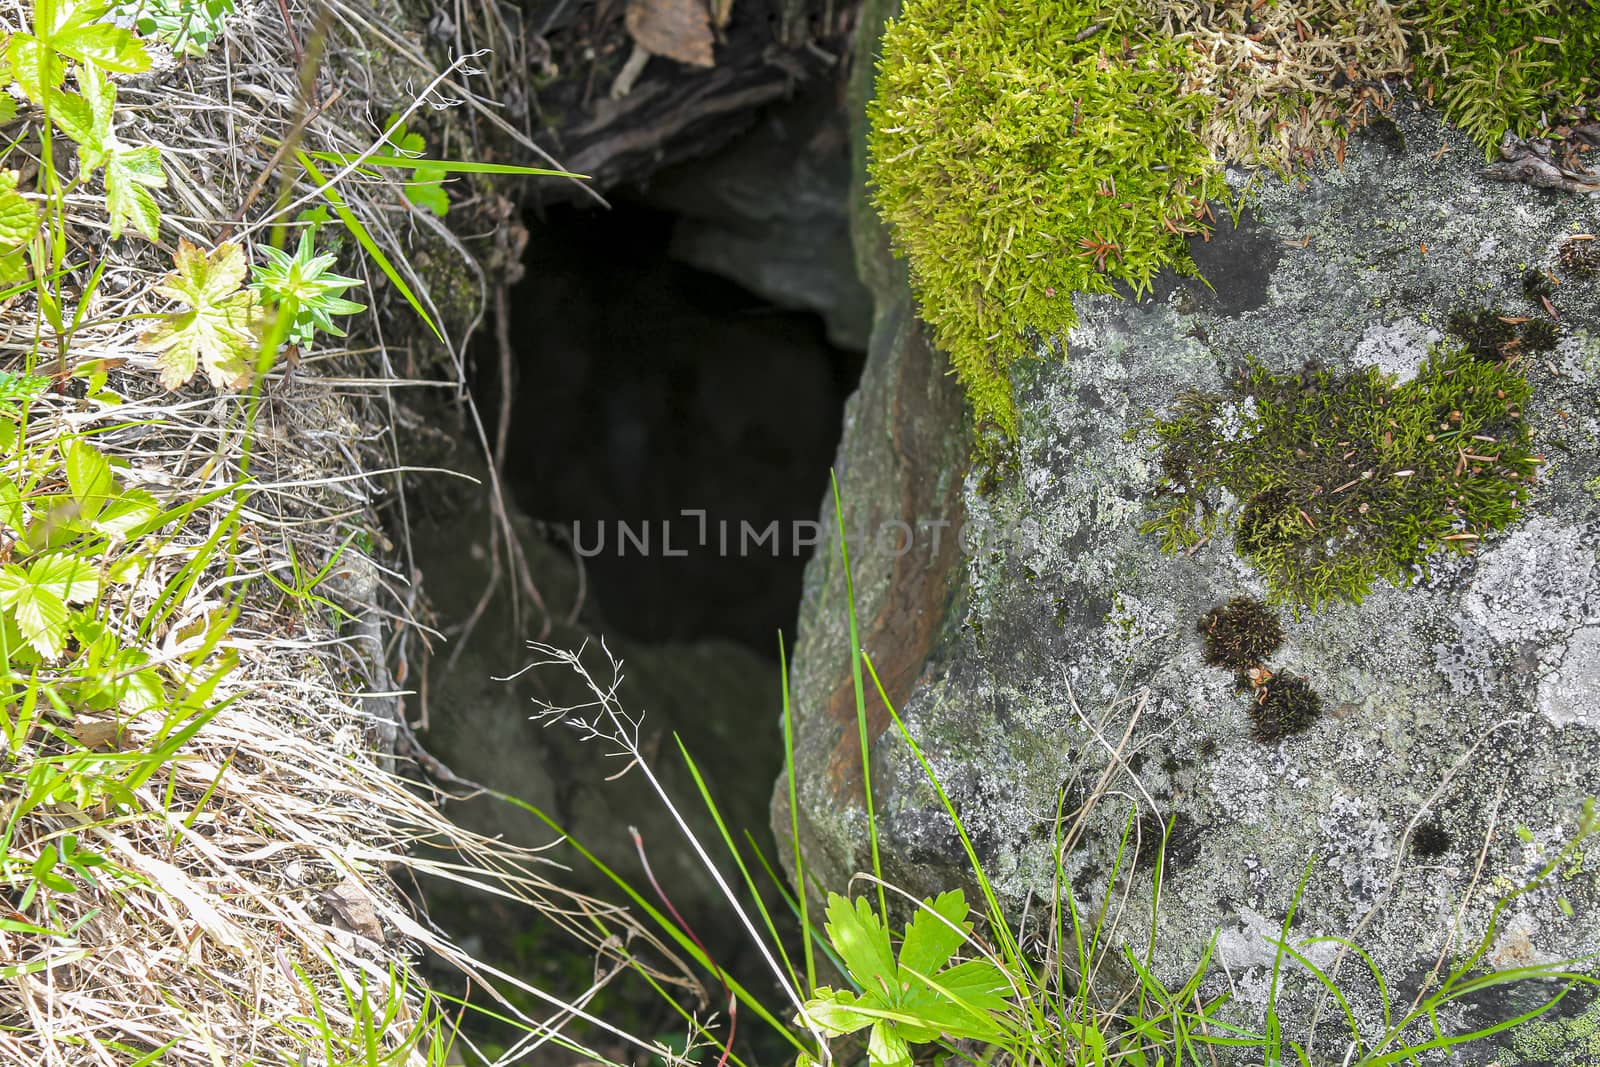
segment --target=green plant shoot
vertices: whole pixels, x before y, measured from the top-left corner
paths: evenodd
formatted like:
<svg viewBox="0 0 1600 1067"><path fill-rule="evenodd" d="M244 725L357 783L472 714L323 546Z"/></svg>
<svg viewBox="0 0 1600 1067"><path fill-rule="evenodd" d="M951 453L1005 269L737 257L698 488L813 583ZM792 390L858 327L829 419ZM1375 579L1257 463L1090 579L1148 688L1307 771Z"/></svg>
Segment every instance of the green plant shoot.
<svg viewBox="0 0 1600 1067"><path fill-rule="evenodd" d="M285 340L292 345L309 345L318 331L343 338L346 332L334 324L332 317L355 314L365 310L366 306L340 296L346 289L363 284L359 279L338 275L330 270L336 258L333 253L315 253L315 226L303 230L293 256L267 244L259 248L268 262L252 269L253 279L249 287L292 318Z"/></svg>
<svg viewBox="0 0 1600 1067"><path fill-rule="evenodd" d="M861 993L819 987L805 1006L806 1013L826 1034L843 1035L871 1026L868 1046L871 1067L911 1067L910 1044L946 1037L995 1042L1004 1039L1007 1028L1000 1015L1009 1009L1010 983L1000 969L986 960L970 960L946 967L954 953L970 939L972 927L964 894L958 889L925 901L907 927L896 959L888 930L865 896L851 901L835 893L828 896L826 933Z"/></svg>

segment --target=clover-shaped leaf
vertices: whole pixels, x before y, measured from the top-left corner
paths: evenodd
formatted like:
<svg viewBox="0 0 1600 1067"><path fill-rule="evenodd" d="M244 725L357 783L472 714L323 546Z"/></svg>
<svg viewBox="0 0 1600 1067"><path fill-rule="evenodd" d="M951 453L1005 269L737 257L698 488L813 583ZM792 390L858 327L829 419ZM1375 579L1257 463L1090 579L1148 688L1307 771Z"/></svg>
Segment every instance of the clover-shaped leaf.
<svg viewBox="0 0 1600 1067"><path fill-rule="evenodd" d="M157 353L163 387L176 390L191 379L199 367L203 367L214 387L240 388L251 376L249 361L257 351L263 314L254 291L241 288L246 272L244 253L238 244L227 241L209 254L181 238L175 258L176 269L157 288L158 293L189 305L189 311L173 314L140 338L139 350Z"/></svg>

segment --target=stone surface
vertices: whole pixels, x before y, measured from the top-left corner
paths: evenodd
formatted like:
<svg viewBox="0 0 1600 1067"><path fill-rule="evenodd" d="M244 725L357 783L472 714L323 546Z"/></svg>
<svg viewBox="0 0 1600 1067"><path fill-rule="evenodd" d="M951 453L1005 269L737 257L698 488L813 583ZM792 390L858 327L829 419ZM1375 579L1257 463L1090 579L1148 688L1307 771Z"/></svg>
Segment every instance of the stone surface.
<svg viewBox="0 0 1600 1067"><path fill-rule="evenodd" d="M729 279L781 307L821 314L833 345L863 352L871 329L872 301L854 268L847 204L851 177L846 117L832 92L820 87L791 103L769 108L755 127L718 154L662 172L650 180L646 200L680 215L672 236L671 254L685 263Z"/></svg>
<svg viewBox="0 0 1600 1067"><path fill-rule="evenodd" d="M862 266L878 300L878 323L861 392L851 405L839 459L863 644L876 663L896 665L890 695L962 814L990 876L1011 904L1052 899L1055 819L1098 796L1063 867L1079 905L1097 908L1109 892L1118 910L1117 934L1142 954L1151 927L1148 862L1109 878L1129 815L1150 849L1163 819L1176 816L1161 899L1156 971L1179 982L1218 936L1206 993L1234 992L1234 1017L1259 1027L1270 981L1270 947L1308 861L1316 858L1291 935L1352 935L1371 952L1405 1007L1429 970L1481 934L1492 903L1539 872L1574 831L1584 798L1600 793L1600 508L1595 375L1600 375L1600 284L1559 275L1560 345L1526 364L1535 397L1526 412L1547 460L1524 520L1464 560L1440 560L1427 580L1293 619L1273 665L1309 677L1327 711L1308 733L1267 747L1250 740L1246 703L1227 674L1204 665L1195 622L1213 605L1266 588L1223 537L1174 558L1137 531L1160 475L1146 444L1125 434L1187 389L1213 389L1247 355L1282 373L1314 360L1334 369L1372 364L1404 376L1421 359L1454 308L1487 305L1512 315L1541 315L1520 289L1523 269L1553 267L1562 235L1600 228L1600 201L1484 181L1480 152L1406 99L1394 116L1405 138L1357 137L1342 168L1295 183L1261 179L1245 221L1194 247L1211 286L1168 278L1146 302L1083 298L1064 360L1044 352L1013 375L1021 422L1014 469L960 474L949 443L964 437L959 419L910 368L905 296L864 214ZM802 834L813 873L833 889L868 865L849 680L842 568L835 543L810 566L794 673ZM886 877L920 895L970 881L958 840L917 764L873 701L871 758ZM1600 872L1580 858L1509 906L1489 958L1500 967L1600 950ZM936 554L922 535L908 555L869 534L890 518L924 531L966 526L958 552ZM1317 999L1307 973L1290 967L1281 1010L1288 1034L1305 1034ZM1374 990L1353 956L1337 965L1368 1039L1383 1028ZM1541 991L1517 988L1445 1018L1460 1026L1527 1010ZM1343 1054L1333 1003L1322 1004L1320 1051L1336 1063ZM1426 822L1442 831L1422 856L1409 837ZM914 410L915 439L891 421ZM774 824L788 825L780 782Z"/></svg>

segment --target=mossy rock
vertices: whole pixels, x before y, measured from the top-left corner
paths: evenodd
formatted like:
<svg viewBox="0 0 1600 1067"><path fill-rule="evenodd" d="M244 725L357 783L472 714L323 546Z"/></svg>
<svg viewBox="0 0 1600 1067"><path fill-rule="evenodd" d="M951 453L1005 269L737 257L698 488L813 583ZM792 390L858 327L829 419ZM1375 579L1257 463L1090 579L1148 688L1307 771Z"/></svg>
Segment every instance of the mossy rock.
<svg viewBox="0 0 1600 1067"><path fill-rule="evenodd" d="M938 483L950 470L858 420L848 424L839 459L847 530L870 530L885 511L921 531L965 525L941 598L910 598L893 554L871 542L850 544L863 639L874 663L898 664L885 686L957 807L999 893L1020 911L1060 890L1051 866L1052 814L1108 777L1115 796L1095 809L1064 873L1081 906L1126 900L1117 935L1142 956L1150 931L1148 874L1127 866L1110 882L1129 812L1155 826L1176 813L1187 828L1181 862L1164 868L1156 972L1180 982L1218 936L1203 996L1232 990L1229 1018L1260 1027L1277 929L1310 855L1317 858L1293 927L1294 937L1355 934L1408 1005L1461 913L1460 947L1481 933L1494 898L1530 880L1572 832L1585 796L1600 794L1600 445L1600 280L1568 271L1561 258L1573 235L1596 232L1595 201L1486 181L1477 145L1418 101L1402 98L1393 115L1404 140L1354 137L1339 168L1260 188L1243 230L1220 229L1206 249L1210 287L1172 272L1153 275L1148 298L1079 297L1064 356L1037 342L1009 367L1017 416L1013 471L988 480L975 470L948 511L900 511L892 486ZM1516 424L1473 431L1517 444L1517 491L1494 498L1492 517L1447 502L1406 552L1389 555L1360 592L1278 605L1283 638L1240 689L1238 668L1208 665L1202 620L1236 598L1271 599L1271 568L1236 543L1243 510L1272 486L1237 471L1206 490L1222 522L1170 554L1144 525L1160 515L1166 471L1150 428L1193 393L1239 406L1241 372L1248 389L1278 400L1289 382L1366 392L1370 412L1471 379L1498 402L1515 398ZM813 874L834 889L867 864L864 817L851 786L851 721L828 711L849 685L842 569L830 541L810 569L793 676L801 832ZM968 882L961 846L916 761L892 730L875 736L870 754L886 878L921 896ZM1484 959L1491 968L1600 950L1600 873L1579 863L1514 901ZM923 406L918 379L881 373L886 347L875 346L856 411L899 411ZM1291 967L1279 1007L1288 1034L1303 1037L1318 989L1303 969ZM1486 308L1514 328L1475 358L1450 328ZM1530 1009L1521 993L1440 1017L1448 1030ZM1351 1007L1365 1031L1382 1017L1376 991L1345 963ZM1274 682L1321 705L1313 719L1299 699L1264 731L1259 722ZM1522 281L1529 268L1555 274L1555 320ZM1426 432L1415 451L1450 482L1461 458L1435 457ZM1540 352L1519 341L1528 323L1544 320L1553 332ZM1473 552L1452 552L1446 537L1471 527ZM898 620L921 617L913 647ZM1216 442L1210 428L1191 437L1198 450ZM1324 944L1308 951L1318 966L1333 960ZM867 475L899 470L901 484Z"/></svg>
<svg viewBox="0 0 1600 1067"><path fill-rule="evenodd" d="M1600 115L1600 12L1590 0L1542 0L1509 8L1489 0L1412 0L1392 6L1317 0L1229 5L1170 0L1045 0L1017 9L963 0L907 0L886 30L870 114L873 197L907 260L920 313L965 387L978 425L1009 439L1017 431L1011 367L1039 339L1054 349L1077 322L1074 293L1143 295L1160 269L1195 270L1184 243L1235 205L1222 179L1224 164L1244 164L1288 176L1331 156L1342 163L1351 132L1377 120L1393 139L1392 86L1415 73L1428 96L1492 156L1504 135L1554 138L1554 158L1571 178L1586 166L1576 128Z"/></svg>

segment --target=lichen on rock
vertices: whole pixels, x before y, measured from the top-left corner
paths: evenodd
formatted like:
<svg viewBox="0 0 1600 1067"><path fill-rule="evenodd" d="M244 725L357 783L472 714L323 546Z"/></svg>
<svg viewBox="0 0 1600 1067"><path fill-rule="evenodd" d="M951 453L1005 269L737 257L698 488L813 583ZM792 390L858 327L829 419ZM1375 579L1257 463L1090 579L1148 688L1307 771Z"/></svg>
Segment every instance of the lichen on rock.
<svg viewBox="0 0 1600 1067"><path fill-rule="evenodd" d="M1532 879L1572 832L1585 795L1600 793L1600 705L1586 678L1600 612L1596 579L1600 426L1592 401L1600 360L1600 282L1563 271L1561 248L1596 227L1595 202L1486 181L1473 143L1418 101L1402 98L1393 111L1398 136L1354 136L1342 167L1259 187L1239 229L1220 224L1203 250L1208 286L1174 274L1157 275L1150 299L1079 298L1062 355L1041 341L1008 368L1017 415L1013 474L967 480L961 510L995 538L960 560L962 569L896 706L962 814L994 887L1008 901L1055 899L1049 814L1104 775L1128 799L1092 812L1062 874L1077 902L1127 899L1120 926L1142 952L1150 926L1148 884L1109 877L1130 809L1160 825L1175 812L1195 829L1193 859L1164 872L1157 972L1182 981L1220 930L1226 965L1202 984L1202 994L1234 990L1228 1018L1259 1025L1271 979L1257 943L1287 908L1309 855L1317 857L1290 936L1352 933L1410 997L1439 957L1482 933L1493 900ZM1269 664L1278 678L1307 678L1323 710L1304 732L1259 745L1233 672L1207 666L1195 621L1237 596L1269 597L1267 576L1239 554L1231 525L1173 555L1139 530L1163 472L1160 453L1137 435L1188 391L1231 398L1208 434L1236 446L1257 416L1229 385L1252 361L1274 383L1298 378L1313 357L1332 384L1354 375L1382 396L1442 374L1525 379L1516 436L1528 460L1543 455L1536 483L1520 478L1515 522L1482 525L1472 554L1452 552L1442 540L1464 516L1440 526L1431 552L1419 537L1405 589L1377 580L1359 603L1338 597L1283 621L1284 640ZM823 544L809 582L793 684L801 821L811 872L828 884L843 885L863 847L860 812L823 783L843 724L809 713L841 684L842 579L834 545ZM888 735L870 753L886 877L918 895L946 889L965 872L964 858L915 760ZM1584 868L1518 897L1518 929L1534 959L1595 951L1600 876ZM1475 360L1448 326L1452 311L1485 307L1519 323L1549 319L1557 332L1547 352L1502 346ZM894 461L915 485L919 460L870 433L847 427L839 464L847 473ZM1320 988L1303 970L1287 968L1277 1010L1286 1027L1307 1026ZM1555 319L1521 284L1528 269L1556 272ZM920 396L878 379L863 407L916 408ZM1349 1003L1365 1033L1382 1019L1376 992L1355 982ZM888 561L852 543L858 573L885 575ZM1235 514L1248 499L1218 485L1213 506ZM893 582L868 594L874 611L897 602ZM873 659L904 650L868 632ZM845 526L856 525L848 486ZM1446 1030L1468 1020L1446 1012Z"/></svg>

